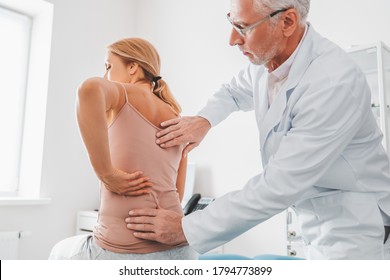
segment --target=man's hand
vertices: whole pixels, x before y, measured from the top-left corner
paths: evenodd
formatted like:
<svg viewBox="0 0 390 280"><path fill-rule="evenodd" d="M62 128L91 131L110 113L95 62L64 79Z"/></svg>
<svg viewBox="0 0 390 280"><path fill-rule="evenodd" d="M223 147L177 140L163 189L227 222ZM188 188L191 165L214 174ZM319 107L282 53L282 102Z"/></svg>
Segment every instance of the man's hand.
<svg viewBox="0 0 390 280"><path fill-rule="evenodd" d="M127 224L127 228L134 230L134 236L138 238L155 241L169 245L176 245L186 243L186 239L181 225L182 215L176 212L159 208L161 209L134 209L129 212L129 216L124 220Z"/></svg>
<svg viewBox="0 0 390 280"><path fill-rule="evenodd" d="M194 116L190 117L182 117L169 120L162 123L160 125L166 128L156 134L157 139L156 143L161 146L159 147L166 148L183 144L187 144L183 152L183 156L185 156L194 148L198 146L205 136L211 127L211 125L208 120L202 117L198 116Z"/></svg>

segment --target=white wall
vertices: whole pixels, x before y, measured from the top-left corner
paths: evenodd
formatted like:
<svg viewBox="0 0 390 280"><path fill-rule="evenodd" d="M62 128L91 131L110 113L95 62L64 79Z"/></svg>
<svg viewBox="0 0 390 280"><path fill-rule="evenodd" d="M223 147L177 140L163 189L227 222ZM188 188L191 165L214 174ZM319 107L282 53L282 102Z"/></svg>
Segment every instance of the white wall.
<svg viewBox="0 0 390 280"><path fill-rule="evenodd" d="M390 13L390 1L386 0L372 0L368 1L364 0L311 0L311 10L308 18L318 32L324 36L335 42L345 49L355 45L362 45L374 43L382 41L390 47L390 34L389 30L390 22L389 11Z"/></svg>
<svg viewBox="0 0 390 280"><path fill-rule="evenodd" d="M77 210L93 209L98 207L98 186L80 139L74 115L75 89L85 77L103 74L105 46L118 38L130 36L139 36L150 40L159 50L162 60L162 75L168 82L183 107L183 115L194 115L205 103L210 95L248 62L235 48L228 46L230 28L225 16L229 6L229 0L168 0L116 1L100 0L47 0L54 3L54 19L49 90L42 183L42 196L53 198L51 204L42 206L0 206L0 230L21 229L31 231L32 235L22 240L21 259L45 259L54 243L74 233ZM212 130L201 145L190 154L190 160L197 162L196 190L205 195L219 196L229 191L241 188L247 180L261 170L257 130L252 113L236 113ZM312 0L312 9L309 19L317 30L344 47L354 44L372 43L381 40L390 45L390 19L385 12L390 10L390 2L386 0L347 0L343 1L329 0ZM281 215L264 225L259 226L226 245L224 251L251 256L262 253L284 254L284 220Z"/></svg>

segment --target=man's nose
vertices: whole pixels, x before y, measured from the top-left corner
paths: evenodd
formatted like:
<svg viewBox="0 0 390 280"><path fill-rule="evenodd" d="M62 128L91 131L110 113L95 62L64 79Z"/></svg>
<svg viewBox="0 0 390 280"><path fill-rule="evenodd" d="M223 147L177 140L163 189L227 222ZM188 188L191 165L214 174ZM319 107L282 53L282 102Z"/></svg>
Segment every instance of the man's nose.
<svg viewBox="0 0 390 280"><path fill-rule="evenodd" d="M243 38L233 27L230 34L229 44L232 46L238 45L242 45L244 42Z"/></svg>

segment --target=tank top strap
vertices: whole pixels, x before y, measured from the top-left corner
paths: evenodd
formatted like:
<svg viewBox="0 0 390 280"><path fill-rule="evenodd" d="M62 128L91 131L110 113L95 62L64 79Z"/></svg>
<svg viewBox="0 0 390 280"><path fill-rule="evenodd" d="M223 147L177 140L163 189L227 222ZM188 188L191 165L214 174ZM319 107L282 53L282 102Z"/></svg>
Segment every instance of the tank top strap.
<svg viewBox="0 0 390 280"><path fill-rule="evenodd" d="M121 84L124 90L125 97L126 103L129 103L128 98L128 96L126 88L124 84Z"/></svg>

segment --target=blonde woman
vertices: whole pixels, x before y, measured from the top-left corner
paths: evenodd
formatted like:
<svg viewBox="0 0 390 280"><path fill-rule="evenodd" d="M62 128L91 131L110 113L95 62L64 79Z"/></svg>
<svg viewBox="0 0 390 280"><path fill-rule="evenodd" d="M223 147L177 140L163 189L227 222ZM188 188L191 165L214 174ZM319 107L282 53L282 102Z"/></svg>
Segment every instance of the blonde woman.
<svg viewBox="0 0 390 280"><path fill-rule="evenodd" d="M78 89L77 116L80 131L92 165L101 183L101 202L99 212L98 224L92 235L76 236L61 241L54 247L50 255L50 259L195 259L197 254L185 244L173 246L135 238L132 231L126 228L125 218L130 210L138 207L170 209L182 215L181 202L184 190L185 175L187 162L182 156L183 145L170 149L161 149L155 142L155 135L160 130L159 123L178 116L181 110L164 80L160 76L160 59L156 50L148 41L137 38L128 38L116 42L109 46L105 63L106 71L104 78L91 78L84 81Z"/></svg>

